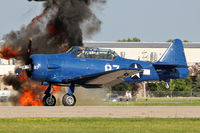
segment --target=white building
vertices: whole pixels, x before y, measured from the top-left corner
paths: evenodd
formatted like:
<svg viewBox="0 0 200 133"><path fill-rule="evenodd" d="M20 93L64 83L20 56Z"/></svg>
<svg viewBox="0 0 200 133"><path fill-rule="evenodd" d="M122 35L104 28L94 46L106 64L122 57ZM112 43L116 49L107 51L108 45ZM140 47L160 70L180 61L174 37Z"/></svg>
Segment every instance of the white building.
<svg viewBox="0 0 200 133"><path fill-rule="evenodd" d="M86 47L97 47L102 48L111 49L117 52L120 56L130 59L138 60L151 61L156 61L160 58L171 43L167 42L87 42L83 45ZM184 45L184 47L185 53L188 64L200 63L200 42L190 42L182 44Z"/></svg>

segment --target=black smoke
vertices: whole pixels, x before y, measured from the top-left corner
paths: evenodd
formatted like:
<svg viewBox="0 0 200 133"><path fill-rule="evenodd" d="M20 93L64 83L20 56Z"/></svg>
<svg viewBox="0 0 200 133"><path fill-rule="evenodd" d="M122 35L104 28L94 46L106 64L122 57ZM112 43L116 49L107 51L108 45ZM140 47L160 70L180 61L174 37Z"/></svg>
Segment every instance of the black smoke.
<svg viewBox="0 0 200 133"><path fill-rule="evenodd" d="M92 11L91 8L93 6L103 6L106 2L106 0L46 0L43 5L44 8L41 14L37 16L31 21L29 25L23 26L20 30L16 31L12 31L6 35L4 35L3 39L5 43L0 51L1 54L5 53L4 57L7 59L10 58L14 58L20 61L21 65L22 65L27 61L28 55L27 51L28 49L29 38L32 37L33 41L31 53L34 54L53 54L60 53L64 52L72 46L83 46L83 32L85 36L91 36L100 30L101 24L102 23ZM19 92L20 95L13 97L13 101L17 102L17 98L18 100L21 94L22 95L25 90L23 89L27 86L31 88L34 85L39 85L32 81L28 80L24 80L23 82L19 81L19 77L14 74L9 74L3 76L2 82L6 85L11 85L15 90ZM33 89L35 90L39 90L38 94L43 93L43 89ZM8 46L12 48L13 52L7 51L11 49L6 49ZM10 53L20 53L18 54L10 54L14 57L6 56ZM84 31L81 30L84 29Z"/></svg>
<svg viewBox="0 0 200 133"><path fill-rule="evenodd" d="M103 6L106 2L106 0L47 0L44 4L44 9L42 13L34 18L29 25L23 27L18 31L12 31L8 34L3 37L3 40L5 40L5 45L11 45L12 49L19 52L20 56L14 57L24 63L27 57L28 38L33 37L32 54L51 54L64 52L72 46L83 46L83 34L82 29L84 29L85 36L91 36L100 30L101 22L92 11L91 8L93 6ZM84 24L84 28L80 26Z"/></svg>

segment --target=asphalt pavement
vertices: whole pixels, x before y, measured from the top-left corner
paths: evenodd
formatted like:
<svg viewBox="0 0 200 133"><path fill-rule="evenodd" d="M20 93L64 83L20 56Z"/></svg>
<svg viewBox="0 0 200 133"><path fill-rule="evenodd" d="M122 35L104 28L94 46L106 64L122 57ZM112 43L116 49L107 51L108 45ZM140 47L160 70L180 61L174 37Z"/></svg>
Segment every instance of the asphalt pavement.
<svg viewBox="0 0 200 133"><path fill-rule="evenodd" d="M0 118L25 118L29 117L33 118L44 117L52 118L57 117L61 118L82 117L99 117L118 118L200 118L200 107L198 106L80 106L68 107L64 106L44 107L40 106L36 107L32 107L12 106L0 106Z"/></svg>

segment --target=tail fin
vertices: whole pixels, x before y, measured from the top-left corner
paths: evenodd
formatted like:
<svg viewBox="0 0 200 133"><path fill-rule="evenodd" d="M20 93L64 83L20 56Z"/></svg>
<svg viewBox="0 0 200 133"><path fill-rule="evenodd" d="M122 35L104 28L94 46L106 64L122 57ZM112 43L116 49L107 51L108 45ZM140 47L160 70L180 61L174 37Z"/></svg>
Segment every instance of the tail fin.
<svg viewBox="0 0 200 133"><path fill-rule="evenodd" d="M165 52L158 62L155 63L158 64L167 65L182 66L187 66L184 50L183 45L181 40L177 39L176 38L173 42Z"/></svg>
<svg viewBox="0 0 200 133"><path fill-rule="evenodd" d="M159 61L153 64L156 70L157 69L163 69L167 71L167 73L161 73L163 72L162 70L160 74L158 71L158 75L159 74L161 80L169 81L169 79L171 79L184 78L188 76L189 72L187 65L187 64L184 51L183 45L181 40L177 39L176 38L173 42L160 59Z"/></svg>

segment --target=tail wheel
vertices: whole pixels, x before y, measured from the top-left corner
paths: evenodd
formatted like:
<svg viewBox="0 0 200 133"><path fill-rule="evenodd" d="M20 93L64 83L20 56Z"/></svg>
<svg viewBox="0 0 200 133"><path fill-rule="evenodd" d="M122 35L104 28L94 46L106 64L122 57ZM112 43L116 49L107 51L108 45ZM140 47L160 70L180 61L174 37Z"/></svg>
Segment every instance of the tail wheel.
<svg viewBox="0 0 200 133"><path fill-rule="evenodd" d="M54 95L45 95L43 98L43 102L44 106L55 106L56 103L56 99Z"/></svg>
<svg viewBox="0 0 200 133"><path fill-rule="evenodd" d="M76 103L76 99L74 95L65 94L62 99L62 102L64 106L74 106Z"/></svg>

